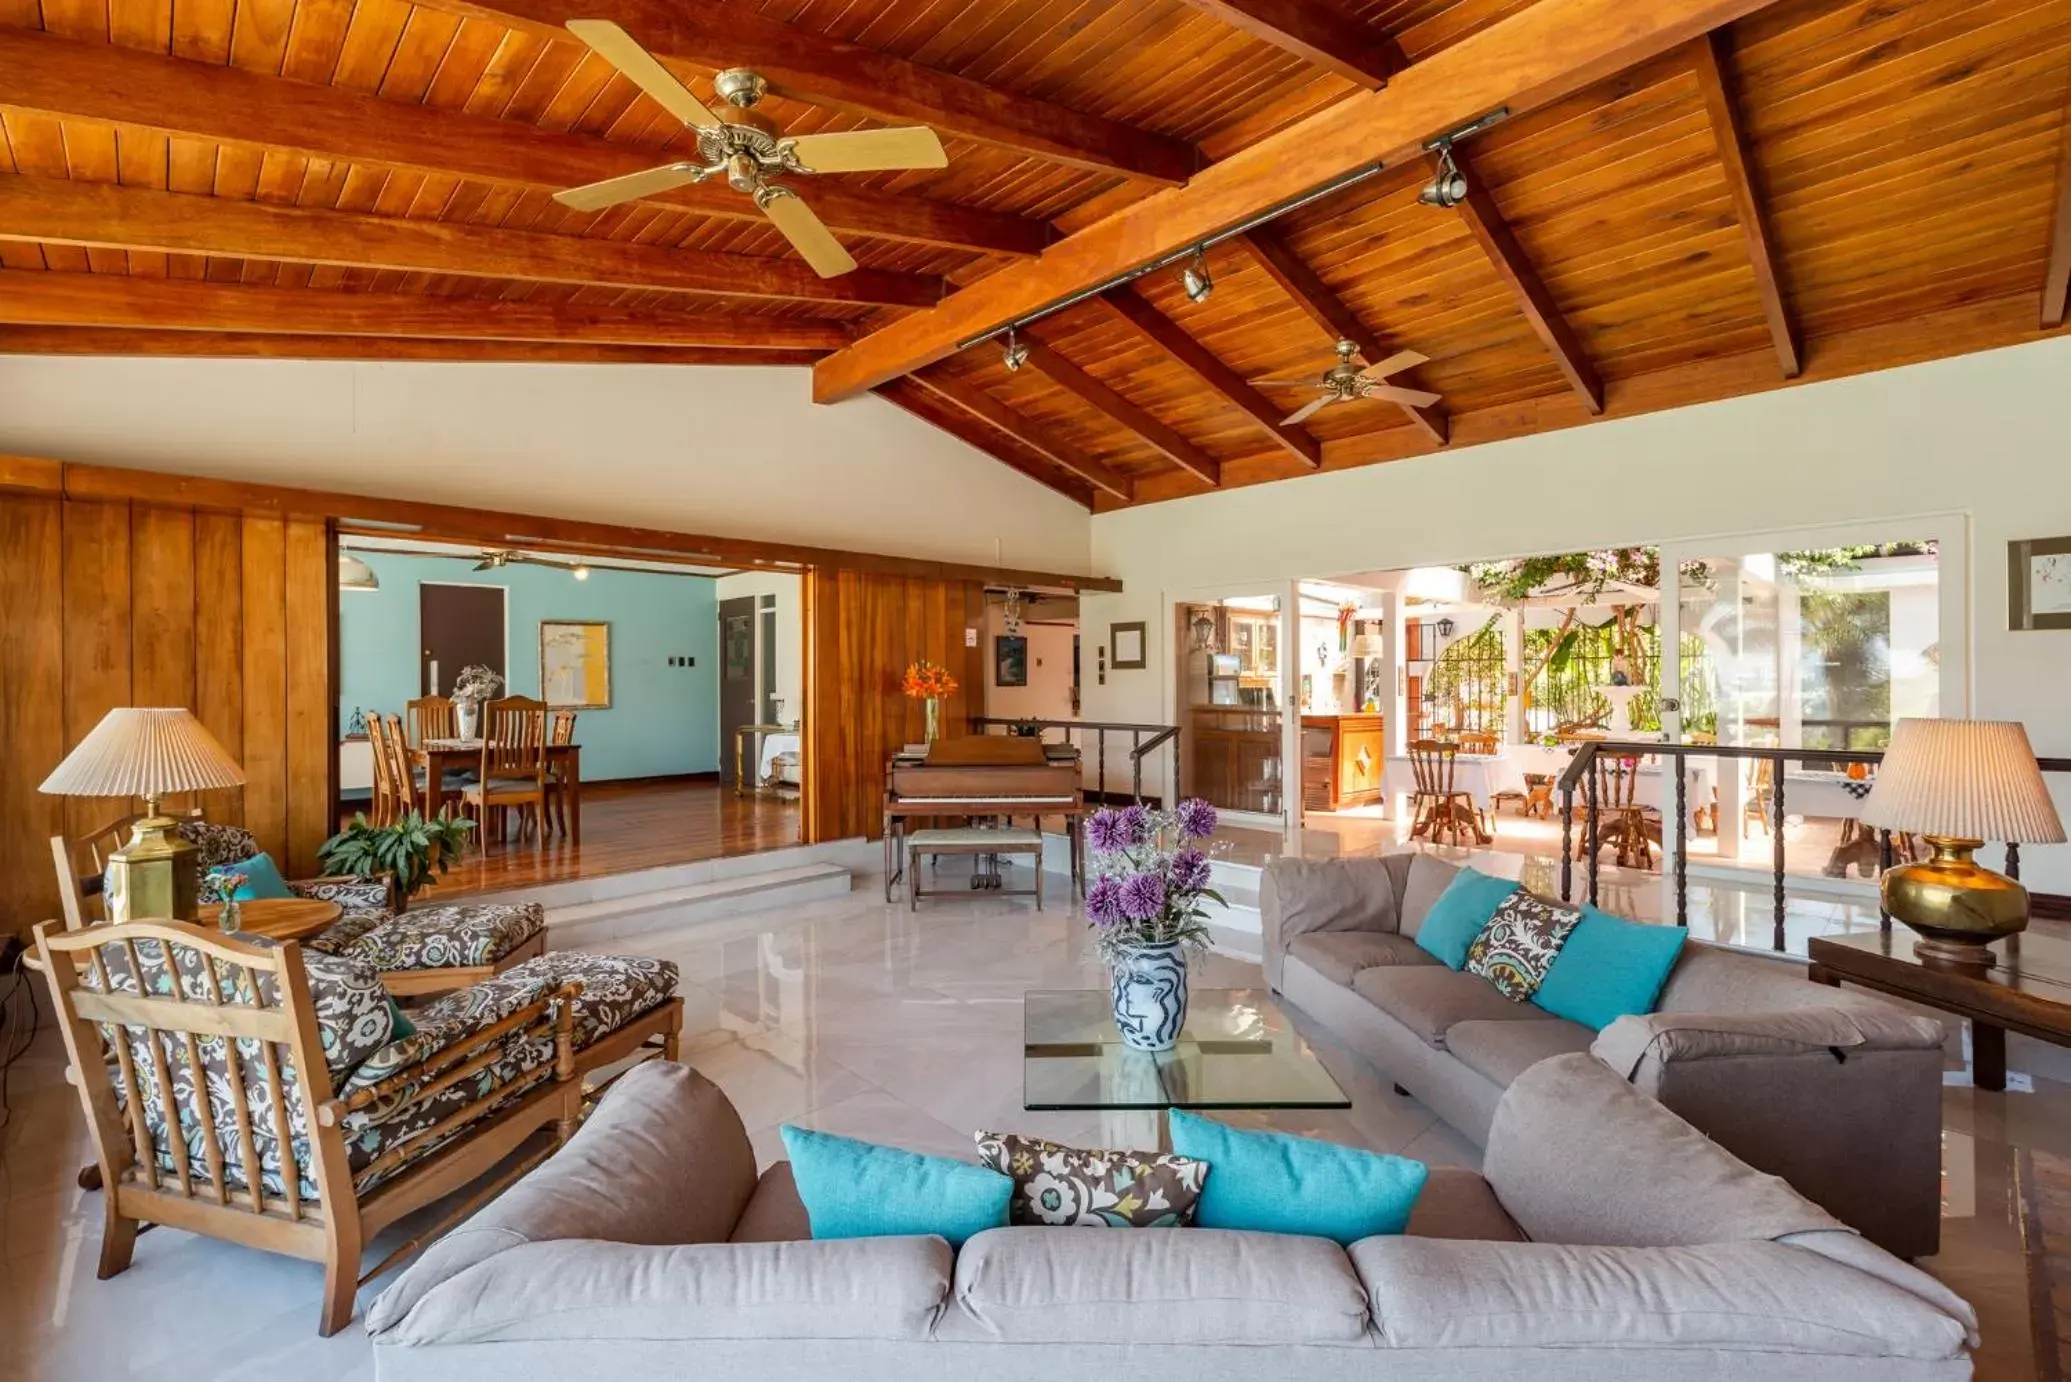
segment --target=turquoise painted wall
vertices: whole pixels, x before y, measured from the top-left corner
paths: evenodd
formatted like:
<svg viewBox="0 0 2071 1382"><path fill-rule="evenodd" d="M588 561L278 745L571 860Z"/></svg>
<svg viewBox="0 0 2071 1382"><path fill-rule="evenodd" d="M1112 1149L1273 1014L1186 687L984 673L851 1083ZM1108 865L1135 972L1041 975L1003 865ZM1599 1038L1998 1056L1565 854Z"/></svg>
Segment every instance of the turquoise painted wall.
<svg viewBox="0 0 2071 1382"><path fill-rule="evenodd" d="M379 576L379 591L340 591L340 727L359 709L399 714L419 690L419 582L471 583L506 588L510 693L539 696L539 625L543 619L605 620L611 622L612 709L580 712L577 727L585 781L717 771L717 601L714 579L595 568L583 583L559 569L520 566L476 574L473 561L363 551L357 553ZM668 657L694 656L694 668L671 667Z"/></svg>

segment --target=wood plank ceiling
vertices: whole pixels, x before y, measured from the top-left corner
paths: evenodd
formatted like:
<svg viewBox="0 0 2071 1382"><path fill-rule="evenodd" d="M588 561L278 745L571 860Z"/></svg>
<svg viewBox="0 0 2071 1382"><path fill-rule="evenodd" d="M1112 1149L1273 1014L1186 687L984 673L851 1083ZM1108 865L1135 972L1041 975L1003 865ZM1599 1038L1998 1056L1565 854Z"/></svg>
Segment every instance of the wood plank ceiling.
<svg viewBox="0 0 2071 1382"><path fill-rule="evenodd" d="M2024 339L2062 326L2071 260L2071 0L1651 0L1615 26L1601 0L701 0L0 0L0 352L338 356L364 358L816 363L822 395L868 388L1094 509L1153 501ZM1252 207L1195 175L1298 127L1319 137L1442 68L1453 49L1502 95L1505 56L1518 57L1517 112L1458 146L1470 195L1451 209L1419 202L1433 166L1414 146L1377 175L1208 251L1213 293L1190 301L1174 266L1064 309L1022 333L1028 364L1008 372L995 342L936 357L899 353L981 282L1003 302L1021 280L1067 282L1081 247L1128 216L1176 227L1214 196L1229 222ZM550 192L686 155L695 143L671 116L558 26L569 17L615 18L707 97L717 67L756 64L773 85L761 109L790 134L924 121L945 136L946 169L801 179L801 190L862 265L850 276L817 279L741 195L715 182L589 215L559 207ZM1375 353L1411 348L1429 359L1395 380L1442 396L1430 409L1367 401L1329 407L1294 429L1277 422L1312 394L1259 380L1320 374L1341 335ZM1619 60L1529 75L1520 48L1572 14Z"/></svg>

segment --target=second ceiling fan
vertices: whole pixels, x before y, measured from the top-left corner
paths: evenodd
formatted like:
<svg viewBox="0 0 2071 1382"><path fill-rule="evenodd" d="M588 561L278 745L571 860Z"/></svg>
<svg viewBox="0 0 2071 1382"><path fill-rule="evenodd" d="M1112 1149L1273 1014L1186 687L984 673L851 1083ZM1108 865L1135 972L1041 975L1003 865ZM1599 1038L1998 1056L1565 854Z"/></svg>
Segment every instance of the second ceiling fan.
<svg viewBox="0 0 2071 1382"><path fill-rule="evenodd" d="M946 167L947 158L938 135L926 126L782 136L775 122L753 110L768 88L761 75L740 67L719 72L713 87L728 109L717 115L619 25L606 20L570 20L567 29L696 133L699 159L679 161L555 193L557 201L575 210L594 211L719 176L748 196L818 274L830 278L856 269L856 262L793 188L778 180L783 176Z"/></svg>
<svg viewBox="0 0 2071 1382"><path fill-rule="evenodd" d="M1380 399L1412 407L1426 407L1441 402L1439 394L1388 383L1387 376L1424 364L1429 357L1412 350L1401 350L1380 361L1367 364L1354 341L1340 340L1336 344L1337 363L1318 377L1262 379L1251 382L1266 386L1306 387L1320 390L1322 394L1282 420L1281 426L1295 426L1327 405L1363 399Z"/></svg>

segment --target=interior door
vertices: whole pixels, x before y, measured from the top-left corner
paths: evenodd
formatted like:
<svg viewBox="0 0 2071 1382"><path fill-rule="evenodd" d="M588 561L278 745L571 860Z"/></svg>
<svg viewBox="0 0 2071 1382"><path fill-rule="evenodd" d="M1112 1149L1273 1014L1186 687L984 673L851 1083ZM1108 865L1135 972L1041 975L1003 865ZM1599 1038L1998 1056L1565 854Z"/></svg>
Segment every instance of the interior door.
<svg viewBox="0 0 2071 1382"><path fill-rule="evenodd" d="M754 765L738 763L736 756L741 747L737 728L759 722L756 692L756 680L758 635L755 597L743 596L720 601L718 608L721 659L719 692L721 760L727 782L752 781ZM748 744L747 753L755 753L754 744Z"/></svg>
<svg viewBox="0 0 2071 1382"><path fill-rule="evenodd" d="M508 678L505 590L499 586L421 582L420 587L420 695L448 695L462 668L481 664Z"/></svg>

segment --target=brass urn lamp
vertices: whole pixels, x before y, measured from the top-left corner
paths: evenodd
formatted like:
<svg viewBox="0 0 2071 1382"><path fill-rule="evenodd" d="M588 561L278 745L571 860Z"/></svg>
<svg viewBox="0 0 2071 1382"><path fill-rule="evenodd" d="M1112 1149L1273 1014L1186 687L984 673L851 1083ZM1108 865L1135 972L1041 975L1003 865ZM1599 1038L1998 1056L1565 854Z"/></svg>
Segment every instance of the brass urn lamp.
<svg viewBox="0 0 2071 1382"><path fill-rule="evenodd" d="M1984 842L2063 843L2067 837L2023 727L2020 723L1915 718L1900 720L1859 817L1864 825L1925 836L1933 858L1887 871L1882 882L1883 905L1892 916L1921 934L1914 951L1923 960L1966 966L1988 966L1995 960L1988 943L2026 928L2029 894L2018 881L1978 865L1971 856Z"/></svg>
<svg viewBox="0 0 2071 1382"><path fill-rule="evenodd" d="M110 921L157 918L193 921L197 918L199 873L195 846L177 835L178 820L160 811L161 798L170 794L243 785L243 771L191 712L182 708L118 708L110 711L39 788L47 794L103 798L144 798L144 814L133 824L131 841L107 858L104 885L105 912Z"/></svg>

